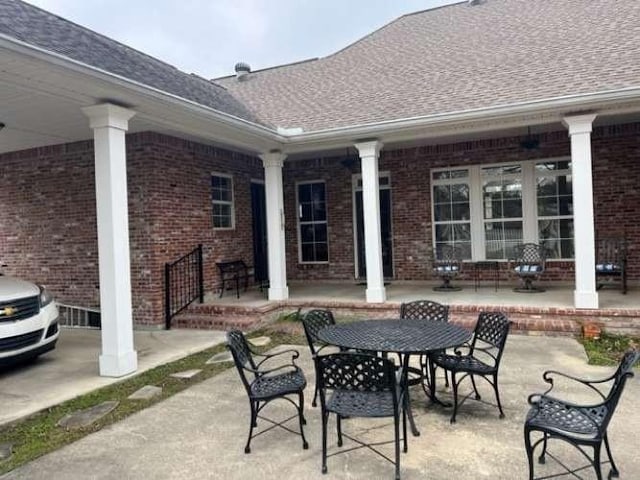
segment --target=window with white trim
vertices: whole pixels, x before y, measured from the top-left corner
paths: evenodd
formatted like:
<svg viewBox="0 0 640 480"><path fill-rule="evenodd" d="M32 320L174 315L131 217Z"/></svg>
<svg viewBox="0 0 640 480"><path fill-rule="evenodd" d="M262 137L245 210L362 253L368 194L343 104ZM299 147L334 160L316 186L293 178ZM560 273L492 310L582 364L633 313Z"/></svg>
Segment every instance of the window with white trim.
<svg viewBox="0 0 640 480"><path fill-rule="evenodd" d="M211 189L212 211L213 229L234 229L234 207L233 184L233 178L228 175L213 173L211 176Z"/></svg>
<svg viewBox="0 0 640 480"><path fill-rule="evenodd" d="M535 167L536 175L538 231L539 243L545 246L548 258L574 258L573 196L572 191L571 162L567 160L537 162Z"/></svg>
<svg viewBox="0 0 640 480"><path fill-rule="evenodd" d="M299 258L301 263L328 263L328 233L326 205L325 182L315 182L299 183L297 186L298 218Z"/></svg>
<svg viewBox="0 0 640 480"><path fill-rule="evenodd" d="M456 245L463 259L476 261L509 259L512 255L514 246L524 242L533 242L545 245L549 259L573 259L574 253L573 205L570 158L555 159L472 166L463 168L435 169L431 171L431 184L433 219L433 245L436 252L442 244Z"/></svg>
<svg viewBox="0 0 640 480"><path fill-rule="evenodd" d="M440 251L440 247L446 244L456 246L459 255L464 259L471 259L471 216L469 171L465 169L451 170L433 171L432 176L432 188L433 196L432 200L433 210L435 251Z"/></svg>

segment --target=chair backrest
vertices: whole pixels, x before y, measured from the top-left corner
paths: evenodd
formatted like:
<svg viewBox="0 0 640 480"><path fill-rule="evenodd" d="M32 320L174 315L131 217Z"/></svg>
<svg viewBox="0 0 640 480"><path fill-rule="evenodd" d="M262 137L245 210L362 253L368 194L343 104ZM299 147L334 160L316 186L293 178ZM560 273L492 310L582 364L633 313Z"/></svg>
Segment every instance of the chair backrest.
<svg viewBox="0 0 640 480"><path fill-rule="evenodd" d="M395 371L394 363L390 359L363 353L341 352L325 355L320 355L315 358L321 398L323 402L325 390L360 392L382 392L387 391L392 392L395 402L397 402Z"/></svg>
<svg viewBox="0 0 640 480"><path fill-rule="evenodd" d="M485 355L492 359L496 370L499 366L500 362L510 327L512 323L504 313L500 312L481 312L478 317L471 345L471 354L480 354Z"/></svg>
<svg viewBox="0 0 640 480"><path fill-rule="evenodd" d="M602 431L606 430L608 424L612 417L621 395L627 380L634 376L632 369L640 358L640 351L632 348L625 353L616 371L612 377L613 383L611 389L598 413L603 416L601 427Z"/></svg>
<svg viewBox="0 0 640 480"><path fill-rule="evenodd" d="M449 318L449 306L428 300L418 300L410 302L402 303L400 309L400 319L421 320L428 320L448 322Z"/></svg>
<svg viewBox="0 0 640 480"><path fill-rule="evenodd" d="M599 238L596 243L596 264L602 265L603 270L607 270L607 266L615 267L619 269L623 266L626 261L627 255L627 245L624 237L610 237L608 238Z"/></svg>
<svg viewBox="0 0 640 480"><path fill-rule="evenodd" d="M513 260L516 265L516 271L522 274L541 273L544 269L546 258L544 246L534 243L525 243L514 246L514 258Z"/></svg>
<svg viewBox="0 0 640 480"><path fill-rule="evenodd" d="M246 375L247 368L255 371L257 368L249 346L243 333L237 330L234 330L227 332L227 348L231 351L234 362L243 383L248 392L250 392L250 382ZM252 379L255 379L256 374L252 372Z"/></svg>
<svg viewBox="0 0 640 480"><path fill-rule="evenodd" d="M433 263L434 273L439 276L453 276L459 274L462 266L462 263L459 249L455 245L443 244L436 247L434 259Z"/></svg>
<svg viewBox="0 0 640 480"><path fill-rule="evenodd" d="M317 354L315 344L318 340L317 335L319 331L328 326L336 324L332 312L328 310L315 309L307 312L302 316L302 321L305 333L312 355Z"/></svg>

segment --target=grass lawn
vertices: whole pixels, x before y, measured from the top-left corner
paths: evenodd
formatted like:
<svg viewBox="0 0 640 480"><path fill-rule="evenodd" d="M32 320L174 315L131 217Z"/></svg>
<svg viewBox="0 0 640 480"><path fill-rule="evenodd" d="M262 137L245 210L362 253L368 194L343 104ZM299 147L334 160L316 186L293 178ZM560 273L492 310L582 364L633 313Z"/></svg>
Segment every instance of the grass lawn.
<svg viewBox="0 0 640 480"><path fill-rule="evenodd" d="M618 364L625 351L631 348L640 346L640 338L626 335L616 335L608 334L603 332L599 339L591 339L583 338L580 340L584 347L588 357L590 364L597 365L613 366Z"/></svg>
<svg viewBox="0 0 640 480"><path fill-rule="evenodd" d="M13 445L13 454L8 460L0 461L0 475L36 458L70 443L167 398L191 386L214 376L231 367L233 363L226 363L207 365L206 361L213 355L225 350L224 344L214 347L142 373L132 378L116 383L63 403L7 426L0 427L0 444L9 443ZM101 403L110 400L120 401L117 408L97 422L84 429L68 430L57 426L57 422L66 415ZM299 330L288 320L250 333L248 338L266 335L271 338L271 343L264 348L253 347L258 351L269 349L281 344L294 344L307 345ZM129 395L145 385L155 385L163 388L162 394L148 401L126 399ZM170 377L170 374L191 369L201 369L201 373L190 379L178 379Z"/></svg>

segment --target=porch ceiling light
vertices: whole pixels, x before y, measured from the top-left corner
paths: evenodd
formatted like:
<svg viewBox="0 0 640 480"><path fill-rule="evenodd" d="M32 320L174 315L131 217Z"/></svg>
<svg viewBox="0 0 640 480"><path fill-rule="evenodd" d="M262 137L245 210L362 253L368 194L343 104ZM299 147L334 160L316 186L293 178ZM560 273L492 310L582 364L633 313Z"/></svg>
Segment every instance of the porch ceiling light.
<svg viewBox="0 0 640 480"><path fill-rule="evenodd" d="M0 123L0 131L5 128L5 124L1 122Z"/></svg>
<svg viewBox="0 0 640 480"><path fill-rule="evenodd" d="M531 129L529 126L527 130L527 135L520 143L521 148L528 150L535 150L539 148L539 144L540 142L537 136L531 134Z"/></svg>

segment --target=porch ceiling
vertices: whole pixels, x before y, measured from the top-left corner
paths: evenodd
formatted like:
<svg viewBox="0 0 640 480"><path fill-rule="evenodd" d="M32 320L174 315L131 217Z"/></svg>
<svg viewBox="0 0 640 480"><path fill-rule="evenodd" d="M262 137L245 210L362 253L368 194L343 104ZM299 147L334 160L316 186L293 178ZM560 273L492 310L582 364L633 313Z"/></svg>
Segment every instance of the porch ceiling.
<svg viewBox="0 0 640 480"><path fill-rule="evenodd" d="M85 67L71 64L67 60L51 61L50 55L37 53L32 55L6 48L0 37L0 121L6 125L0 133L0 153L94 138L87 119L80 108L98 103L109 102L133 108L138 114L129 122L129 132L152 131L170 134L207 143L230 147L243 152L259 152L278 147L268 131L261 132L250 125L244 131L231 116L227 123L212 118L214 113L203 107L193 105L193 111L174 107L181 100L116 79L106 78L101 72L89 72Z"/></svg>

